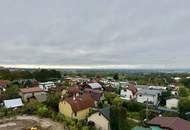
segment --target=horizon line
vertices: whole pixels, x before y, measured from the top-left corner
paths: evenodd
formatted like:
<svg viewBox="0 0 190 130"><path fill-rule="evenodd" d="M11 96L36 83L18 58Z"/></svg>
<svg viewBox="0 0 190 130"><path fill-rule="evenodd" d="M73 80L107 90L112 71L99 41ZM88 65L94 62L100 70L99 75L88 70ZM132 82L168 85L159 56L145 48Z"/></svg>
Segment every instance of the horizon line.
<svg viewBox="0 0 190 130"><path fill-rule="evenodd" d="M83 64L79 65L51 65L45 64L47 65L39 64L0 64L0 67L9 68L32 69L190 69L189 67L177 67L170 65L156 65L134 64L108 64L100 65L102 64L86 65Z"/></svg>

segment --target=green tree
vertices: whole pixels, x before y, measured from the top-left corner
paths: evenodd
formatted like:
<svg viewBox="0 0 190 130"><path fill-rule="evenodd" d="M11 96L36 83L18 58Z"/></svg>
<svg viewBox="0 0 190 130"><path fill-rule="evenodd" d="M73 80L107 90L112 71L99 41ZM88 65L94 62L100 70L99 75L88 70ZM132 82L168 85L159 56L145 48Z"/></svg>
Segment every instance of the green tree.
<svg viewBox="0 0 190 130"><path fill-rule="evenodd" d="M126 101L124 102L123 102L122 106L126 108L128 111L133 112L140 112L141 110L145 108L145 105L141 103L139 103L135 101Z"/></svg>
<svg viewBox="0 0 190 130"><path fill-rule="evenodd" d="M51 113L46 106L41 106L43 107L39 107L37 111L37 115L39 115L41 117L49 117Z"/></svg>
<svg viewBox="0 0 190 130"><path fill-rule="evenodd" d="M179 96L182 97L188 97L189 95L189 90L188 89L184 87L180 87L179 90Z"/></svg>
<svg viewBox="0 0 190 130"><path fill-rule="evenodd" d="M112 130L129 130L129 125L127 119L127 113L125 108L121 107L112 106L110 110L110 121L111 119L110 124Z"/></svg>
<svg viewBox="0 0 190 130"><path fill-rule="evenodd" d="M117 98L117 94L110 92L105 92L105 99L109 102L107 103L112 104L113 101L116 96Z"/></svg>
<svg viewBox="0 0 190 130"><path fill-rule="evenodd" d="M114 80L119 80L119 75L117 74L116 73L113 77Z"/></svg>
<svg viewBox="0 0 190 130"><path fill-rule="evenodd" d="M42 104L36 100L32 99L30 101L24 105L23 112L27 114L38 114L36 113L39 108L44 106L42 105L44 104Z"/></svg>
<svg viewBox="0 0 190 130"><path fill-rule="evenodd" d="M120 106L122 103L122 99L119 97L115 97L113 100L112 104L118 106Z"/></svg>
<svg viewBox="0 0 190 130"><path fill-rule="evenodd" d="M53 70L41 69L43 70L38 70L33 73L35 79L39 80L37 81L42 81L42 82L50 80L59 79L61 78L61 73L59 71Z"/></svg>
<svg viewBox="0 0 190 130"><path fill-rule="evenodd" d="M187 116L184 114L190 111L190 99L185 97L183 98L182 98L179 100L178 107L180 113L180 117L184 118Z"/></svg>
<svg viewBox="0 0 190 130"><path fill-rule="evenodd" d="M19 97L18 88L17 86L10 86L12 87L7 87L5 93L4 91L5 95L5 99L11 99L18 98Z"/></svg>
<svg viewBox="0 0 190 130"><path fill-rule="evenodd" d="M55 110L58 111L58 105L61 97L61 93L57 92L55 93L48 94L47 100L46 103L48 107L50 107Z"/></svg>
<svg viewBox="0 0 190 130"><path fill-rule="evenodd" d="M165 92L161 92L163 93L159 96L160 104L160 105L165 106L166 104L166 99L170 97L171 97L171 91L167 91Z"/></svg>

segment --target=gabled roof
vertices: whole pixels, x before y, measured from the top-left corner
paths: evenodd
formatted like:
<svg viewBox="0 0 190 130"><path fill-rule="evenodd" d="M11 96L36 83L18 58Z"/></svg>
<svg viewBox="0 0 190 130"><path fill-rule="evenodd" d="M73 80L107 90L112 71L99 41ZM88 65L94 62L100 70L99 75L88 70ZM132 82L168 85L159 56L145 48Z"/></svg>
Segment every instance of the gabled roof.
<svg viewBox="0 0 190 130"><path fill-rule="evenodd" d="M30 87L26 88L21 88L20 91L22 93L30 93L39 92L43 92L43 90L41 88L37 87Z"/></svg>
<svg viewBox="0 0 190 130"><path fill-rule="evenodd" d="M146 95L150 95L155 96L159 94L161 94L162 91L158 90L148 89L141 88L143 89L139 89L138 92L138 94Z"/></svg>
<svg viewBox="0 0 190 130"><path fill-rule="evenodd" d="M74 87L69 87L68 89L68 93L71 94L76 94L80 92L80 88L77 86L72 86Z"/></svg>
<svg viewBox="0 0 190 130"><path fill-rule="evenodd" d="M146 124L153 125L157 125L161 127L162 128L176 130L190 130L190 122L189 122L178 117L156 117L154 118Z"/></svg>
<svg viewBox="0 0 190 130"><path fill-rule="evenodd" d="M75 97L70 97L65 99L65 101L69 103L73 111L76 112L81 111L81 110L89 108L94 106L94 101L91 96L90 94L85 93L85 94Z"/></svg>
<svg viewBox="0 0 190 130"><path fill-rule="evenodd" d="M108 120L110 120L110 107L106 107L101 109L98 111Z"/></svg>
<svg viewBox="0 0 190 130"><path fill-rule="evenodd" d="M19 98L15 99L5 100L3 101L6 108L12 108L24 106L23 105L21 98Z"/></svg>
<svg viewBox="0 0 190 130"><path fill-rule="evenodd" d="M90 89L86 88L85 91L85 92L90 94L94 100L99 101L103 94L103 92L99 90Z"/></svg>
<svg viewBox="0 0 190 130"><path fill-rule="evenodd" d="M134 96L137 92L138 91L135 85L131 84L126 88L131 91L132 91L132 92Z"/></svg>
<svg viewBox="0 0 190 130"><path fill-rule="evenodd" d="M4 87L10 83L10 81L6 80L0 80L0 87Z"/></svg>

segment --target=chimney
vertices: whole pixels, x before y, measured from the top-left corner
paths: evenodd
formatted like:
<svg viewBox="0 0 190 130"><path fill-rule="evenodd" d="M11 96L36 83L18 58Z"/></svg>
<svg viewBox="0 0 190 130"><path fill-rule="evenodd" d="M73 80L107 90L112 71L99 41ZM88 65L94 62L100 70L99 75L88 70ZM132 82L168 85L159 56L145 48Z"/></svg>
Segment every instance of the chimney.
<svg viewBox="0 0 190 130"><path fill-rule="evenodd" d="M76 98L77 97L73 96L73 100L76 100Z"/></svg>

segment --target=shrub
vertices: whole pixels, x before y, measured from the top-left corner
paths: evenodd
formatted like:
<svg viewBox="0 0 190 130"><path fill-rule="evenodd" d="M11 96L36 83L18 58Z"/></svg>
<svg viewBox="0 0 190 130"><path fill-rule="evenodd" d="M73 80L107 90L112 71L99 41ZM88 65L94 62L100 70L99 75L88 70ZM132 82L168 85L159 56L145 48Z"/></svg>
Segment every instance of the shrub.
<svg viewBox="0 0 190 130"><path fill-rule="evenodd" d="M145 105L134 101L128 101L130 102L124 101L126 102L123 102L122 106L125 107L128 111L133 112L138 112L145 108Z"/></svg>
<svg viewBox="0 0 190 130"><path fill-rule="evenodd" d="M42 106L44 107L39 107L37 111L37 115L39 115L41 117L50 117L51 112L50 112L46 106Z"/></svg>
<svg viewBox="0 0 190 130"><path fill-rule="evenodd" d="M38 109L39 108L43 106L43 104L42 104L36 100L33 99L31 100L27 103L25 105L23 108L23 113L26 114L38 114L36 113Z"/></svg>

